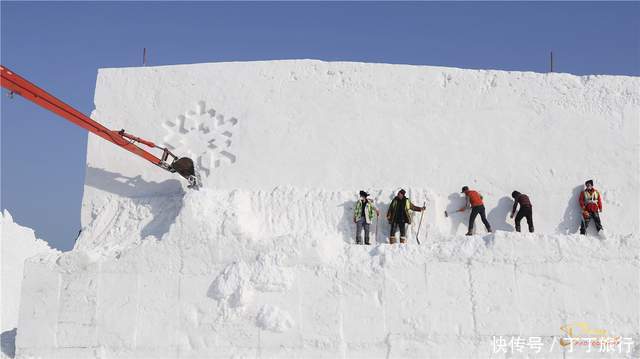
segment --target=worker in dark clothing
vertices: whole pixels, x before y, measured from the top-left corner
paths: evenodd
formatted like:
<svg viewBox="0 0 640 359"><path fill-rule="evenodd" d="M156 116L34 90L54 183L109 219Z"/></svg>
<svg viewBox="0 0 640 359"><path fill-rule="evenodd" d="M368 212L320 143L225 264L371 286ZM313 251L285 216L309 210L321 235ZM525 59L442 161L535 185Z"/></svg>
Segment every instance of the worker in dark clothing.
<svg viewBox="0 0 640 359"><path fill-rule="evenodd" d="M593 180L587 180L585 183L585 190L579 195L579 203L582 210L582 216L583 220L580 229L580 234L585 235L590 221L592 219L594 220L596 228L598 232L603 229L598 212L602 212L602 199L600 193L593 186Z"/></svg>
<svg viewBox="0 0 640 359"><path fill-rule="evenodd" d="M534 232L534 227L532 217L532 206L528 196L517 191L513 191L511 195L514 200L514 202L510 216L513 220L515 214L515 228L517 232L521 231L520 223L522 218L526 218L530 234ZM519 203L520 208L516 215L516 210Z"/></svg>
<svg viewBox="0 0 640 359"><path fill-rule="evenodd" d="M411 224L411 217L409 211L424 211L427 207L418 207L412 204L409 198L405 197L406 191L402 188L397 194L397 195L392 201L386 215L391 227L390 232L389 243L392 244L396 243L396 231L400 230L400 243L406 243L406 224Z"/></svg>
<svg viewBox="0 0 640 359"><path fill-rule="evenodd" d="M464 212L467 208L471 208L471 212L469 220L468 232L465 234L468 236L474 235L472 233L476 216L480 215L482 221L486 228L487 232L492 232L491 226L486 217L485 208L483 203L483 199L482 195L478 192L474 190L470 190L467 186L463 186L461 193L465 194L467 200L466 205L458 210L458 212Z"/></svg>

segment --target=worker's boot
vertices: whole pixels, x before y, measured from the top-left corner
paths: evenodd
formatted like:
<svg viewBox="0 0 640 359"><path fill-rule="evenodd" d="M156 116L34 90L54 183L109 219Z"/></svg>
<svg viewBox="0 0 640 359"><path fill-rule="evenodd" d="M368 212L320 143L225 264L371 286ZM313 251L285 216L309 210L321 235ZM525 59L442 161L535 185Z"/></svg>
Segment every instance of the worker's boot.
<svg viewBox="0 0 640 359"><path fill-rule="evenodd" d="M406 237L401 236L400 239L400 243L402 244L406 243Z"/></svg>
<svg viewBox="0 0 640 359"><path fill-rule="evenodd" d="M389 244L395 244L396 242L396 237L394 236L390 236L389 239Z"/></svg>

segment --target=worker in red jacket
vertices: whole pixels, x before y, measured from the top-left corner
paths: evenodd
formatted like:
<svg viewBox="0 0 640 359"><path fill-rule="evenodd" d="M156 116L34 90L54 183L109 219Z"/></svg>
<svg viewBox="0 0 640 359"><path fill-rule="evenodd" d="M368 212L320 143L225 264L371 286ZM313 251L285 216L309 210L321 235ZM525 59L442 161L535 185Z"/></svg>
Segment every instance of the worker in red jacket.
<svg viewBox="0 0 640 359"><path fill-rule="evenodd" d="M462 212L466 210L466 208L471 208L471 213L470 215L467 236L471 236L473 230L475 218L479 214L484 225L485 225L487 232L492 232L491 226L486 217L484 204L483 203L483 198L481 194L474 190L470 190L467 186L463 186L461 193L465 194L467 201L466 205L457 211Z"/></svg>
<svg viewBox="0 0 640 359"><path fill-rule="evenodd" d="M585 190L579 195L579 202L582 212L582 216L583 220L581 224L580 231L581 235L585 235L588 226L591 219L593 219L598 232L603 228L600 221L599 212L602 212L602 199L600 193L593 186L593 180L587 180L585 183Z"/></svg>

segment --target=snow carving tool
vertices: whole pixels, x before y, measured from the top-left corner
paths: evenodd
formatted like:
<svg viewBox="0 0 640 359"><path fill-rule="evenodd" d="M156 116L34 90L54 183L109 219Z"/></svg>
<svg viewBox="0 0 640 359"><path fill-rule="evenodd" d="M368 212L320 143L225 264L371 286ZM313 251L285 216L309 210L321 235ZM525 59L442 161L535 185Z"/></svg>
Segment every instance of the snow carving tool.
<svg viewBox="0 0 640 359"><path fill-rule="evenodd" d="M423 217L425 210L423 209L421 212L421 214L418 228L416 234L416 240L419 246L421 243L418 237L419 235L420 230ZM423 207L423 208L426 208L426 202L424 202Z"/></svg>
<svg viewBox="0 0 640 359"><path fill-rule="evenodd" d="M200 177L195 171L193 160L186 157L178 157L166 148L159 146L152 142L126 133L124 129L118 130L110 130L101 124L93 120L79 111L40 88L4 66L0 64L1 85L8 90L10 98L17 94L58 115L94 134L116 145L145 159L163 169L173 173L178 173L189 182L188 188L198 189L201 185ZM159 148L163 154L159 157L141 148L136 144L142 144L150 148Z"/></svg>

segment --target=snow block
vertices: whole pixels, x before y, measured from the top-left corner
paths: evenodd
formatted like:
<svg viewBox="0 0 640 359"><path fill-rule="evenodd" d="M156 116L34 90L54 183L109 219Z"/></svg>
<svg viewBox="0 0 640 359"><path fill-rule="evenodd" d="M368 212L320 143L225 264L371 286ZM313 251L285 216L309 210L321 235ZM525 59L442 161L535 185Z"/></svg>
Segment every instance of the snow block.
<svg viewBox="0 0 640 359"><path fill-rule="evenodd" d="M604 227L615 233L637 233L639 225L637 174L640 169L637 159L640 104L640 78L623 76L574 76L569 74L470 70L439 67L294 60L199 64L173 66L100 69L97 80L93 118L112 128L121 128L171 148L179 155L192 157L207 186L222 189L262 189L266 200L273 189L285 185L299 188L357 192L362 186L366 189L430 188L439 200L430 207L439 214L460 204L460 187L468 185L484 194L488 217L496 230L513 230L513 222L508 219L513 189L528 194L533 202L536 230L543 232L575 233L581 219L576 198L585 180L592 178L604 197ZM136 213L147 234L160 238L166 231L165 222L158 219L157 209L170 203L155 204L152 198L182 191L186 182L90 134L88 144L87 175L82 217L83 225L90 228L96 212L120 198L129 198L127 203L147 200L124 213ZM448 220L428 221L445 231L461 233L466 222L465 215L455 214ZM598 150L590 150L584 143L595 135ZM151 213L156 223L146 225ZM413 195L420 204L425 197ZM94 241L94 235L81 242ZM104 221L110 214L100 213Z"/></svg>
<svg viewBox="0 0 640 359"><path fill-rule="evenodd" d="M46 242L35 237L35 233L32 229L21 226L15 222L8 210L4 210L0 215L0 228L1 240L0 244L1 252L0 262L2 279L1 284L1 291L2 295L1 300L2 305L1 326L2 332L10 331L17 327L21 288L23 276L24 261L29 258L40 254L44 261L48 257L55 257L59 252L50 248Z"/></svg>

